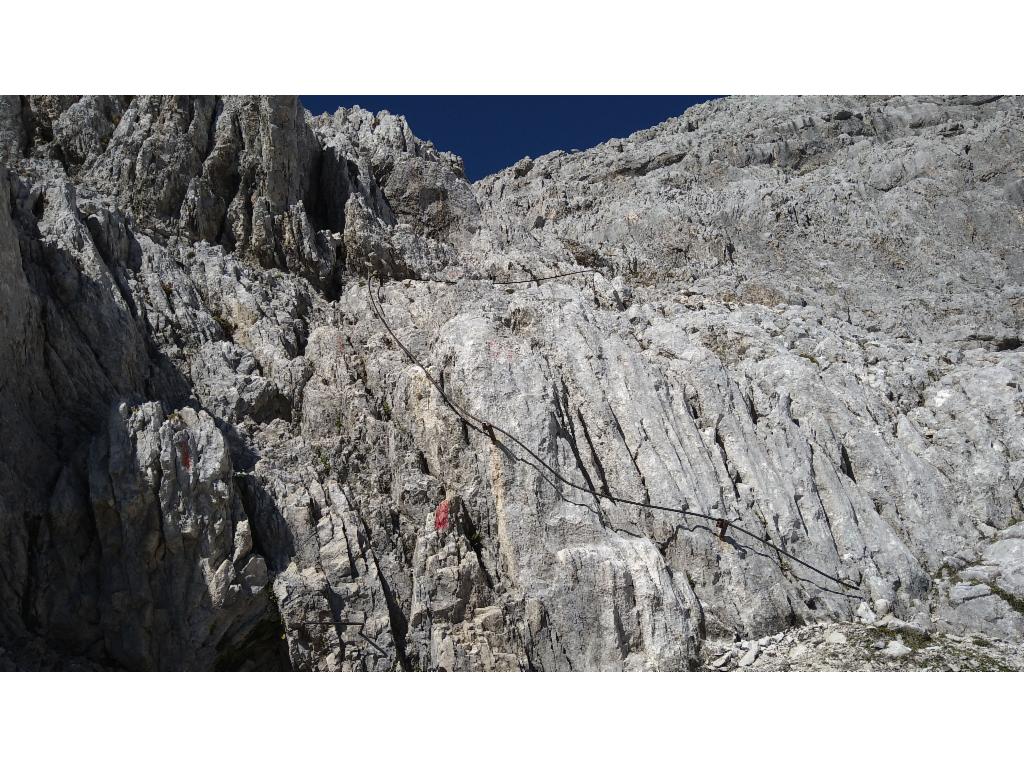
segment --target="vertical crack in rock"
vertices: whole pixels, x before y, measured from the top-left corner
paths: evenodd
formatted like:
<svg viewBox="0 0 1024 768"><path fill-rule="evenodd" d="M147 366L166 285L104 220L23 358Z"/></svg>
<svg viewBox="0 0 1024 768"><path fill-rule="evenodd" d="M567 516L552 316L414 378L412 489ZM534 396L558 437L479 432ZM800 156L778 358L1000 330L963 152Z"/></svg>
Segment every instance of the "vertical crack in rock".
<svg viewBox="0 0 1024 768"><path fill-rule="evenodd" d="M611 490L608 483L605 471L591 437L582 411L578 406L576 413L583 431L584 436L588 446L592 460L601 483L602 492L611 496Z"/></svg>

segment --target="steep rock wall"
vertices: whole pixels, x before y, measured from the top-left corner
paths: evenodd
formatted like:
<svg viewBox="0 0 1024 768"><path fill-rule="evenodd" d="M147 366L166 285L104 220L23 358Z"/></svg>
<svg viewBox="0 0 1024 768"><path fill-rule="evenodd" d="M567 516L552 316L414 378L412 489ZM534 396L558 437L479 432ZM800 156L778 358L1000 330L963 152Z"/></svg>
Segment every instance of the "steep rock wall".
<svg viewBox="0 0 1024 768"><path fill-rule="evenodd" d="M972 631L1017 641L1024 632L1019 539L1024 463L1020 345L1024 212L1020 98L730 98L707 103L657 127L582 152L529 159L471 186L458 159L413 136L403 118L354 109L311 118L294 99L243 97L6 97L0 104L0 393L0 644L15 667L390 669L684 669L699 666L711 641L766 635L809 622L879 615L920 631ZM513 434L522 444L465 425L444 398ZM449 524L439 531L434 508L449 499ZM395 337L445 390L443 398Z"/></svg>

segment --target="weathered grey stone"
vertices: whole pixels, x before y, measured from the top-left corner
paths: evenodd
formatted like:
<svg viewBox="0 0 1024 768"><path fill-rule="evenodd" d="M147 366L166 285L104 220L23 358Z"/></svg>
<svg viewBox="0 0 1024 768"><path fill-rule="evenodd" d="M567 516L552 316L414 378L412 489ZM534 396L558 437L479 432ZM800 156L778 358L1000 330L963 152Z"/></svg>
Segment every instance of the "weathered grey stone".
<svg viewBox="0 0 1024 768"><path fill-rule="evenodd" d="M986 547L982 553L983 559L986 569L985 575L1002 591L1011 595L1024 603L1024 538L1004 538Z"/></svg>
<svg viewBox="0 0 1024 768"><path fill-rule="evenodd" d="M866 602L862 602L858 607L856 614L863 623L868 624L874 623L877 619L876 615L868 606Z"/></svg>
<svg viewBox="0 0 1024 768"><path fill-rule="evenodd" d="M749 667L757 658L759 654L759 646L755 643L750 645L750 646L738 662L738 667Z"/></svg>
<svg viewBox="0 0 1024 768"><path fill-rule="evenodd" d="M732 658L733 654L731 650L730 650L718 658L713 662L711 666L717 669L724 667Z"/></svg>
<svg viewBox="0 0 1024 768"><path fill-rule="evenodd" d="M830 652L864 664L895 664L857 640L866 632L983 634L1018 642L1024 637L1022 314L1024 99L798 97L717 99L653 128L579 153L552 152L470 185L458 159L415 137L403 118L356 109L311 118L292 97L12 97L0 101L0 638L15 666L104 665L134 668L456 669L692 669L741 636L749 668L820 667ZM561 482L514 442L467 428L374 316L365 279L385 278L376 295L393 330L455 403L507 430L572 485ZM725 535L693 513L725 518L813 565L810 569L730 527ZM853 620L837 645L810 624ZM493 285L589 268L601 271L547 282ZM447 529L434 529L440 500L454 501ZM665 508L610 502L580 488ZM793 651L778 634L806 630Z"/></svg>
<svg viewBox="0 0 1024 768"><path fill-rule="evenodd" d="M879 652L883 655L894 659L903 657L913 653L912 649L908 647L898 640L892 640Z"/></svg>

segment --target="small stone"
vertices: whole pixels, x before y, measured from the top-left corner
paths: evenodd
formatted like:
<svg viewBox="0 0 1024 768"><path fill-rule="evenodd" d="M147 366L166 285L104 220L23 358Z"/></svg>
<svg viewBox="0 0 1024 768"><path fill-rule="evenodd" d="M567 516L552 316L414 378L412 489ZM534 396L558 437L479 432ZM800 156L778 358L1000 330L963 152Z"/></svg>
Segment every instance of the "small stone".
<svg viewBox="0 0 1024 768"><path fill-rule="evenodd" d="M759 651L759 647L756 643L752 643L750 647L738 663L740 667L746 667L751 665L756 660Z"/></svg>
<svg viewBox="0 0 1024 768"><path fill-rule="evenodd" d="M966 568L960 572L959 577L964 581L973 581L991 584L1000 576L1001 570L998 566L992 565L977 565Z"/></svg>
<svg viewBox="0 0 1024 768"><path fill-rule="evenodd" d="M911 649L898 640L891 640L888 644L881 652L881 654L891 658L900 658L912 653Z"/></svg>
<svg viewBox="0 0 1024 768"><path fill-rule="evenodd" d="M874 612L879 616L884 616L890 612L891 608L890 600L881 598L874 601Z"/></svg>
<svg viewBox="0 0 1024 768"><path fill-rule="evenodd" d="M978 529L984 536L989 537L995 537L999 530L983 522L979 522L976 524Z"/></svg>
<svg viewBox="0 0 1024 768"><path fill-rule="evenodd" d="M727 664L733 655L732 651L730 650L712 662L711 666L716 669L721 668Z"/></svg>
<svg viewBox="0 0 1024 768"><path fill-rule="evenodd" d="M949 600L952 605L958 605L973 599L990 595L992 591L987 585L981 584L957 584L949 591Z"/></svg>
<svg viewBox="0 0 1024 768"><path fill-rule="evenodd" d="M246 519L239 522L236 526L233 545L234 552L233 557L233 561L236 565L243 561L252 551L253 541L249 521Z"/></svg>
<svg viewBox="0 0 1024 768"><path fill-rule="evenodd" d="M847 636L841 632L837 631L833 631L826 636L825 641L830 644L838 644L836 645L846 644L848 640Z"/></svg>
<svg viewBox="0 0 1024 768"><path fill-rule="evenodd" d="M871 624L876 620L877 616L868 606L866 602L861 602L856 612L863 624Z"/></svg>
<svg viewBox="0 0 1024 768"><path fill-rule="evenodd" d="M807 646L801 643L796 646L790 651L789 655L789 659L794 660L804 655L808 650Z"/></svg>
<svg viewBox="0 0 1024 768"><path fill-rule="evenodd" d="M268 570L264 558L258 555L251 558L241 572L243 582L247 587L251 589L265 586L268 581Z"/></svg>

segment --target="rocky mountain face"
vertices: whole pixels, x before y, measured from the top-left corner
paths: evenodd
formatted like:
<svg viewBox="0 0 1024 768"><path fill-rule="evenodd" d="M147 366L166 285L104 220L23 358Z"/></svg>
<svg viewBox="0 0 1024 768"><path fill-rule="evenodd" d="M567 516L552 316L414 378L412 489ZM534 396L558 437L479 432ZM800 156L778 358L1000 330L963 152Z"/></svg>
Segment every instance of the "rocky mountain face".
<svg viewBox="0 0 1024 768"><path fill-rule="evenodd" d="M1024 98L730 98L707 103L646 131L578 153L553 152L470 185L460 159L414 136L403 118L353 109L312 118L293 97L1 97L0 110L0 668L396 670L665 670L732 667L771 644L795 660L819 623L834 622L889 668L972 635L1014 644L1024 640L1024 350ZM493 434L458 415L449 403L495 426ZM856 627L896 634L878 643ZM826 653L816 668L843 662Z"/></svg>

